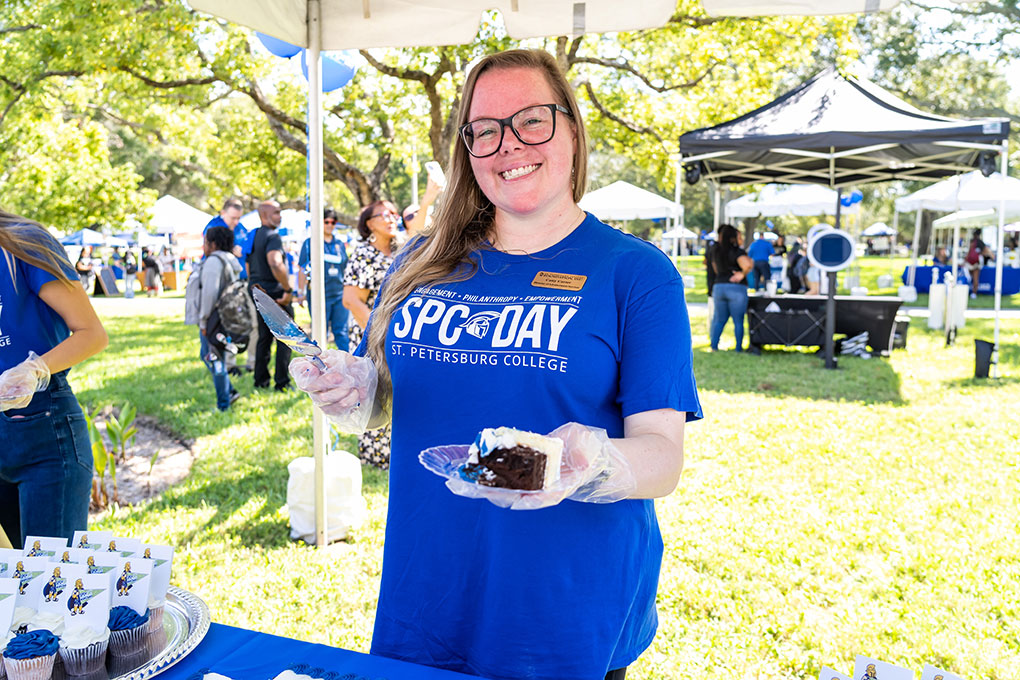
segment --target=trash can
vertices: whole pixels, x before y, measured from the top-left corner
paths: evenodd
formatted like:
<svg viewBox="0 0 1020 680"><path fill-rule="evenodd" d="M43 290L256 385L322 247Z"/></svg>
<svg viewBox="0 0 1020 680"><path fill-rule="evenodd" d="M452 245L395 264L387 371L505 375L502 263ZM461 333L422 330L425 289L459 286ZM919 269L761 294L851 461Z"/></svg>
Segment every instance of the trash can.
<svg viewBox="0 0 1020 680"><path fill-rule="evenodd" d="M975 361L975 378L988 378L994 345L990 342L978 339L975 339L975 350L976 354Z"/></svg>
<svg viewBox="0 0 1020 680"><path fill-rule="evenodd" d="M906 349L907 343L907 335L910 323L910 316L906 314L898 313L895 318L893 332L893 337L891 345L892 349Z"/></svg>

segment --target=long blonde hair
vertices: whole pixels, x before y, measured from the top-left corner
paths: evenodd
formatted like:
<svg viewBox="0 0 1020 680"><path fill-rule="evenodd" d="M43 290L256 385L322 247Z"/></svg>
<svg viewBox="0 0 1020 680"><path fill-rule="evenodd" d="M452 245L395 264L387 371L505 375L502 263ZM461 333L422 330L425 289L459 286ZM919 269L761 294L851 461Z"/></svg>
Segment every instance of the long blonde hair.
<svg viewBox="0 0 1020 680"><path fill-rule="evenodd" d="M380 294L381 298L373 314L367 342L367 354L378 368L380 401L387 412L392 398L392 386L386 361L385 342L390 319L403 300L417 287L433 283L466 280L472 276L476 266L469 256L492 236L495 208L478 186L471 167L469 153L459 138L454 146L447 174L448 184L433 224L420 242L410 244L408 253L399 268L391 274ZM485 72L518 68L534 69L543 72L558 102L570 111L570 122L576 138L573 168L572 198L576 203L585 194L587 179L587 138L581 114L572 89L553 56L543 50L512 50L485 56L469 73L464 84L456 129L467 123L477 79Z"/></svg>
<svg viewBox="0 0 1020 680"><path fill-rule="evenodd" d="M61 264L67 261L65 256L61 257L62 251L56 252L47 246L47 241L55 241L51 235L37 222L5 211L0 208L0 245L15 289L17 289L16 266L15 260L21 260L53 275L56 279L69 286L74 284Z"/></svg>

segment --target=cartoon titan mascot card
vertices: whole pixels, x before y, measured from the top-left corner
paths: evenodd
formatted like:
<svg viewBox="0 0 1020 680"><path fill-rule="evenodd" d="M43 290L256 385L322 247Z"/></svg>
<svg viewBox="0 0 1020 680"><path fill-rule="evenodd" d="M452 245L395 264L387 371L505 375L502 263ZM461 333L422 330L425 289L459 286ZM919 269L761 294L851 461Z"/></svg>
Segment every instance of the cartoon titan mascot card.
<svg viewBox="0 0 1020 680"><path fill-rule="evenodd" d="M851 678L824 665L819 672L818 680L851 680Z"/></svg>
<svg viewBox="0 0 1020 680"><path fill-rule="evenodd" d="M23 557L22 551L8 548L0 548L0 577L12 577L14 568L16 561Z"/></svg>
<svg viewBox="0 0 1020 680"><path fill-rule="evenodd" d="M10 578L0 578L0 631L4 631L4 633L10 629L13 618L17 594L20 584L18 579Z"/></svg>
<svg viewBox="0 0 1020 680"><path fill-rule="evenodd" d="M41 592L44 584L44 576L50 560L46 557L23 557L15 561L13 570L9 570L9 575L19 580L19 586L16 598L16 606L24 606L36 609L41 596Z"/></svg>
<svg viewBox="0 0 1020 680"><path fill-rule="evenodd" d="M913 671L871 658L858 655L855 660L853 680L913 680Z"/></svg>
<svg viewBox="0 0 1020 680"><path fill-rule="evenodd" d="M943 670L930 664L926 664L921 675L921 680L965 680L960 676Z"/></svg>
<svg viewBox="0 0 1020 680"><path fill-rule="evenodd" d="M107 576L103 574L87 574L73 580L63 594L60 603L66 626L69 628L84 623L94 630L99 631L106 627L109 618L111 590Z"/></svg>
<svg viewBox="0 0 1020 680"><path fill-rule="evenodd" d="M143 542L139 539L124 537L119 537L115 536L108 543L107 550L114 546L116 551L124 557L132 556L141 551Z"/></svg>
<svg viewBox="0 0 1020 680"><path fill-rule="evenodd" d="M92 551L75 548L65 548L56 552L50 559L51 562L70 564L85 564L88 556L92 554Z"/></svg>
<svg viewBox="0 0 1020 680"><path fill-rule="evenodd" d="M150 597L157 600L164 600L170 583L172 562L174 550L172 546L145 544L142 548L141 556L153 559L152 584L150 591Z"/></svg>
<svg viewBox="0 0 1020 680"><path fill-rule="evenodd" d="M49 562L44 577L45 582L42 589L42 594L37 611L44 612L63 616L65 609L64 602L69 588L73 587L76 581L87 574L87 569L84 565L64 564L57 562Z"/></svg>
<svg viewBox="0 0 1020 680"><path fill-rule="evenodd" d="M154 563L151 559L129 557L120 559L113 575L113 589L111 593L111 607L128 606L140 615L145 613L148 606L150 587L152 582L151 575Z"/></svg>
<svg viewBox="0 0 1020 680"><path fill-rule="evenodd" d="M75 531L70 547L75 548L81 548L96 551L107 551L109 543L113 538L113 531Z"/></svg>
<svg viewBox="0 0 1020 680"><path fill-rule="evenodd" d="M50 558L59 550L67 548L67 538L58 538L34 536L28 536L24 543L24 556L29 557L43 556Z"/></svg>

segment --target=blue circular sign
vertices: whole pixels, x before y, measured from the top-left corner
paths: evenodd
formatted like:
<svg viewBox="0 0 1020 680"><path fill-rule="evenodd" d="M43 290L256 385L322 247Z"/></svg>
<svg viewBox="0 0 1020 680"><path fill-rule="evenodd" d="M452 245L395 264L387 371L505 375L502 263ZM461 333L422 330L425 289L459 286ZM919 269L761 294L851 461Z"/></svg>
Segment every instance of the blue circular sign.
<svg viewBox="0 0 1020 680"><path fill-rule="evenodd" d="M814 236L810 241L808 247L808 257L811 263L823 271L829 272L840 271L851 264L855 256L854 242L851 236L843 230L827 229Z"/></svg>

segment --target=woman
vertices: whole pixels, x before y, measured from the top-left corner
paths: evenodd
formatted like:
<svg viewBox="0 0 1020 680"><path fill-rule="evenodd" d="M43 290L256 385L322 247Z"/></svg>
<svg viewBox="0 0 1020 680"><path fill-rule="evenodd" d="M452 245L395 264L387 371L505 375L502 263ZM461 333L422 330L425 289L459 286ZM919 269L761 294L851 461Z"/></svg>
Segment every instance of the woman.
<svg viewBox="0 0 1020 680"><path fill-rule="evenodd" d="M83 246L75 265L75 271L83 287L87 293L91 293L93 288L94 275L94 264L92 256L92 246Z"/></svg>
<svg viewBox="0 0 1020 680"><path fill-rule="evenodd" d="M224 356L211 346L207 332L208 321L224 288L239 276L241 269L240 265L232 253L234 243L233 230L222 226L214 226L207 229L203 245L204 259L199 267L200 289L198 320L200 335L200 355L213 377L217 407L221 411L227 411L234 402L239 398L239 394L231 384Z"/></svg>
<svg viewBox="0 0 1020 680"><path fill-rule="evenodd" d="M160 265L157 260L148 249L142 248L142 260L144 271L144 286L147 296L153 296L158 295L162 285L161 276Z"/></svg>
<svg viewBox="0 0 1020 680"><path fill-rule="evenodd" d="M461 139L452 152L445 198L430 231L403 250L383 288L362 347L379 370L379 404L392 409L393 439L383 572L372 647L374 653L494 679L582 680L620 677L653 639L656 626L655 593L663 548L651 499L672 493L682 468L684 421L700 417L681 277L672 262L654 246L605 225L576 206L586 187L587 145L584 126L572 90L551 54L517 50L483 57L465 80L459 124ZM571 481L562 488L514 497L514 506L545 506L524 511L456 495L417 462L419 451L440 444L469 444L483 427L500 426L553 434L564 441ZM330 369L321 375L304 359L291 366L315 402L330 409L355 405L359 389L327 389L345 374L346 358L329 357Z"/></svg>
<svg viewBox="0 0 1020 680"><path fill-rule="evenodd" d="M70 367L101 351L107 344L107 335L61 246L43 227L32 221L0 210L0 298L3 302L3 319L0 329L4 342L0 350L0 477L0 525L16 548L30 535L72 538L74 531L86 529L93 466L91 448L83 413L66 379Z"/></svg>
<svg viewBox="0 0 1020 680"><path fill-rule="evenodd" d="M736 343L736 352L742 351L744 317L748 303L746 279L753 266L752 260L742 248L742 235L731 225L725 224L719 227L718 241L713 253L713 268L716 273L716 279L713 289L714 312L710 335L711 351L718 351L720 338L727 321L732 318Z"/></svg>
<svg viewBox="0 0 1020 680"><path fill-rule="evenodd" d="M343 306L349 310L354 322L347 325L351 351L355 350L362 341L363 329L367 327L372 308L386 273L393 262L394 244L400 217L394 204L388 201L376 201L361 211L357 227L361 241L351 256L344 273ZM359 435L359 458L365 463L388 470L390 462L390 428L387 426Z"/></svg>

